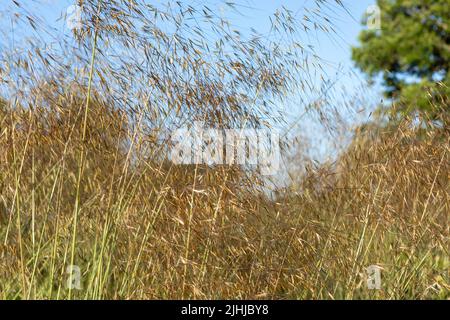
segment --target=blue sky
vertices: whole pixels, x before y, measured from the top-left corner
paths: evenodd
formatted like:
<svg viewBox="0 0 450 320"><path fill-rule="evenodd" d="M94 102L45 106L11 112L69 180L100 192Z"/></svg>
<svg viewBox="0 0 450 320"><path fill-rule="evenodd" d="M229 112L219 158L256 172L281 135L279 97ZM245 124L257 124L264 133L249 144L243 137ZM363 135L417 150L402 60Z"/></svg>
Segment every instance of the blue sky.
<svg viewBox="0 0 450 320"><path fill-rule="evenodd" d="M364 76L355 69L351 57L351 47L357 45L357 37L362 28L361 19L368 6L375 4L376 0L343 0L346 10L333 10L331 18L335 26L337 34L331 36L323 32L311 33L306 40L313 44L318 55L322 60L323 74L324 78L334 80L335 93L327 98L332 107L340 105L353 95L363 95L368 92L364 106L369 111L380 99L378 94L379 86L366 91L360 89L364 86ZM302 8L314 6L314 0L236 0L235 2L245 5L240 9L241 14L235 14L231 12L221 12L227 17L231 16L232 21L238 26L245 29L252 27L261 33L268 32L270 26L268 17L283 5L301 17L305 13ZM302 105L294 103L283 110L288 123L293 132L300 132L304 135L314 139L317 146L317 158L327 157L336 152L331 152L336 145L332 137L328 137L312 118L298 120L299 115L303 114ZM77 2L73 0L22 0L21 3L27 3L25 10L43 18L46 24L54 28L55 34L67 34L68 30L63 18L68 7ZM0 50L4 47L10 47L13 43L26 36L27 31L14 30L14 33L10 32L7 20L3 19L0 24L6 37L10 41L0 42ZM202 5L206 2L220 12L226 8L219 0L182 0L186 3ZM15 8L11 0L0 0L0 11L5 8ZM340 114L351 123L357 121L351 113L344 110ZM166 2L166 0L148 0L153 4L157 5Z"/></svg>
<svg viewBox="0 0 450 320"><path fill-rule="evenodd" d="M375 0L342 0L346 7L347 11L340 10L335 12L333 22L335 23L338 34L331 37L322 32L314 34L317 38L316 45L316 49L319 56L326 62L325 66L329 72L332 72L340 66L347 68L352 68L351 55L350 47L357 44L357 37L362 28L360 21L366 9L371 5L375 3ZM233 16L233 20L241 27L252 27L261 32L269 29L268 18L270 14L274 13L277 8L284 6L301 15L303 14L300 9L304 6L312 6L314 0L240 0L235 2L244 4L248 7L242 10L243 14ZM29 4L28 10L44 18L49 25L54 27L61 32L67 32L62 17L70 5L77 2L74 0L27 0L19 2ZM220 9L222 7L219 0L212 1L184 0L187 3L211 3ZM0 0L0 4L6 4L6 7L14 7L11 0ZM157 4L166 2L164 0L149 0L149 2ZM4 25L5 21L0 24Z"/></svg>

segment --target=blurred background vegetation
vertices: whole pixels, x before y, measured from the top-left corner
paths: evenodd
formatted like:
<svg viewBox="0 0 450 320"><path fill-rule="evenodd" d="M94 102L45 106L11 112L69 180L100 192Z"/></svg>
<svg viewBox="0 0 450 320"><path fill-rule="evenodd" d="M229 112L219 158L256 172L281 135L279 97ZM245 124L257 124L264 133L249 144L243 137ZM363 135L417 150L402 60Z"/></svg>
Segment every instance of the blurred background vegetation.
<svg viewBox="0 0 450 320"><path fill-rule="evenodd" d="M450 77L449 73L450 61L450 9L449 2L445 0L430 1L412 0L378 0L377 4L381 13L381 30L366 30L360 33L359 39L362 45L353 49L353 58L358 66L372 78L376 79L381 75L385 89L385 96L400 106L394 111L410 115L419 110L424 111L431 116L442 116L442 111L449 114L449 93Z"/></svg>

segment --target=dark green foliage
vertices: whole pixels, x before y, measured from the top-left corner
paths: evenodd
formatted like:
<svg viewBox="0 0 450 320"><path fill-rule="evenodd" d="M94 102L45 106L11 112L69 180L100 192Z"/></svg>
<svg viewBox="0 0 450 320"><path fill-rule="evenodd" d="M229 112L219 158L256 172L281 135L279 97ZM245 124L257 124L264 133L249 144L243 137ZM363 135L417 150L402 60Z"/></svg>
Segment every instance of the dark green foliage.
<svg viewBox="0 0 450 320"><path fill-rule="evenodd" d="M386 96L397 102L402 113L410 113L417 110L424 110L433 116L444 106L445 113L450 112L448 100L450 80L449 70L450 60L450 0L378 0L377 3L381 10L381 30L363 30L359 37L361 46L353 49L353 59L359 68L365 72L373 79L380 75L382 76L386 90Z"/></svg>

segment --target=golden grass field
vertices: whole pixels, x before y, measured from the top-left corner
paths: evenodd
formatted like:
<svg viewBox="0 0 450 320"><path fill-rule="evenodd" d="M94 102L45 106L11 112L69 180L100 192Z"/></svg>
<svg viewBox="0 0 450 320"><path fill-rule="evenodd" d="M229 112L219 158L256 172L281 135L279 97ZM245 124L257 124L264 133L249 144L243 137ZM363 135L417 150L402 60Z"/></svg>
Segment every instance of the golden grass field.
<svg viewBox="0 0 450 320"><path fill-rule="evenodd" d="M164 156L168 146L159 139L165 119L180 112L189 121L201 118L210 124L227 126L238 124L266 125L262 119L265 111L252 109L251 105L261 105L270 97L283 97L285 89L300 90L299 74L284 68L295 65L296 57L273 52L257 40L244 44L224 27L225 48L238 51L240 56L228 61L224 53L214 64L205 56L212 53L202 45L193 44L180 32L179 38L167 36L155 29L149 42L135 34L127 16L118 14L106 22L117 24L117 28L101 29L101 18L93 19L92 28L79 33L80 70L74 75L62 67L53 77L27 78L30 90L22 94L21 102L5 97L0 103L0 299L450 299L449 219L450 215L450 134L447 127L436 126L423 115L418 115L426 129L407 117L391 125L374 123L356 129L352 144L332 163L302 162L306 170L292 173L298 178L285 188L276 190L269 196L264 187L265 181L257 172L249 173L236 166L175 165ZM131 47L149 44L147 64L123 63L121 68L113 68L105 49L112 38ZM381 271L381 290L368 290L366 267L377 265ZM10 65L35 75L31 60L13 60ZM64 58L41 54L40 66L63 64ZM70 266L79 267L79 286L71 287ZM109 86L117 90L106 99L98 92ZM95 10L108 2L86 1ZM130 89L129 83L141 83L145 89ZM159 55L170 51L172 61ZM185 75L198 80L189 83ZM286 34L294 33L284 25ZM118 6L121 1L109 1Z"/></svg>
<svg viewBox="0 0 450 320"><path fill-rule="evenodd" d="M138 148L145 143L140 136L129 149L117 143L123 135L131 135L119 113L109 112L103 106L93 104L89 114L96 122L87 122L89 140L84 142L76 133L76 109L49 113L27 110L2 111L0 117L1 129L1 229L0 287L3 299L45 298L158 299L179 298L354 299L368 298L397 299L449 298L449 189L450 156L448 132L433 131L420 135L405 125L371 137L361 133L333 170L324 166L305 175L300 183L280 192L275 199L270 199L236 169L223 167L213 169L200 166L177 167L170 163L142 159L138 166L130 160L130 148ZM72 247L74 251L73 261L82 271L82 290L69 291L66 287ZM382 290L367 290L365 267L376 264L382 268ZM80 151L85 153L84 169L78 181Z"/></svg>

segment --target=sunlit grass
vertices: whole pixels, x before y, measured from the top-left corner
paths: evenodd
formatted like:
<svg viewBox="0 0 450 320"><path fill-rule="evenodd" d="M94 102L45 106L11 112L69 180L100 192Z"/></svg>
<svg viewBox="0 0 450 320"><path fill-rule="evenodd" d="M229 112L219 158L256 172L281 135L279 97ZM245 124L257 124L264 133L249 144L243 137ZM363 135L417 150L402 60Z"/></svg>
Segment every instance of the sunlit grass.
<svg viewBox="0 0 450 320"><path fill-rule="evenodd" d="M137 1L136 7L130 7L127 1L86 1L93 17L86 28L76 33L78 43L71 53L80 69L71 70L62 63L72 55L44 55L40 61L18 59L10 62L6 95L0 102L0 298L7 299L339 299L449 299L450 136L448 130L425 118L426 130L405 118L393 127L379 124L356 131L352 145L332 164L319 164L304 159L305 171L291 172L297 179L271 197L264 186L266 180L256 172L247 172L236 166L175 165L167 158L171 128L198 120L223 128L242 126L270 128L276 119L270 117L270 106L308 85L307 70L300 62L311 58L302 46L297 32L307 30L286 12L278 13L273 25L275 42L262 38L243 39L207 11L184 8L180 16L173 11L159 12ZM210 35L198 35L180 21L192 21L200 16L216 28L218 48L214 55L209 47ZM366 268L373 264L381 268L381 290L368 290ZM153 24L154 15L180 28L173 33L163 31ZM122 55L107 54L113 41ZM148 33L138 33L133 24L134 18ZM77 274L68 274L72 265L79 268L79 288ZM28 75L26 85L20 88L22 72ZM45 68L52 70L51 76L38 74ZM137 61L137 52L144 53L141 61ZM115 15L95 14L112 11ZM225 54L232 49L236 55Z"/></svg>

